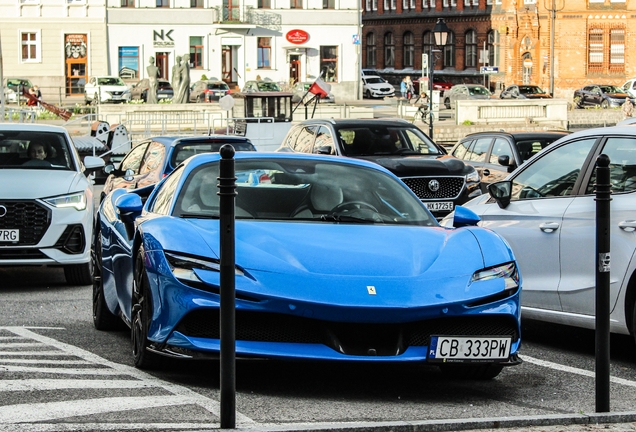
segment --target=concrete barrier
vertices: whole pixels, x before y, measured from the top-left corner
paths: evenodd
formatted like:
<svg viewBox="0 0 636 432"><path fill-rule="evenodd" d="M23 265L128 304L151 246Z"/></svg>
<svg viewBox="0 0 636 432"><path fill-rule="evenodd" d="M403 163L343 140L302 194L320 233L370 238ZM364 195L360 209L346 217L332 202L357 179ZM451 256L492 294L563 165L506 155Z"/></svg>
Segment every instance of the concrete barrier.
<svg viewBox="0 0 636 432"><path fill-rule="evenodd" d="M524 99L492 99L488 100L462 100L456 101L455 114L455 123L460 124L468 123L479 125L485 124L490 125L498 125L504 123L525 123L529 125L549 125L564 128L568 128L568 101L564 99L538 99L534 100Z"/></svg>

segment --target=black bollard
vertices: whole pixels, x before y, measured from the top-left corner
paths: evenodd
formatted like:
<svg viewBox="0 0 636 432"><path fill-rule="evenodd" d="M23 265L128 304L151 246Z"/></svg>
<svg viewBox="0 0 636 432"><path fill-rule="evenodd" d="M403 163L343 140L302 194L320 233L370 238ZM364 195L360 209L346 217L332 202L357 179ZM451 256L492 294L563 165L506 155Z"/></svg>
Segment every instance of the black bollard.
<svg viewBox="0 0 636 432"><path fill-rule="evenodd" d="M220 423L222 429L232 429L236 427L236 390L235 367L235 229L235 209L236 183L234 159L235 149L230 144L224 144L220 150L221 158L220 162L218 184L220 200L220 219L219 223L220 239L220 394Z"/></svg>
<svg viewBox="0 0 636 432"><path fill-rule="evenodd" d="M596 199L596 254L597 258L596 285L596 301L595 305L596 321L595 341L596 357L596 412L610 412L610 406L610 264L610 210L611 192L610 173L609 166L610 160L607 155L602 154L597 157L596 168L596 182L595 187Z"/></svg>

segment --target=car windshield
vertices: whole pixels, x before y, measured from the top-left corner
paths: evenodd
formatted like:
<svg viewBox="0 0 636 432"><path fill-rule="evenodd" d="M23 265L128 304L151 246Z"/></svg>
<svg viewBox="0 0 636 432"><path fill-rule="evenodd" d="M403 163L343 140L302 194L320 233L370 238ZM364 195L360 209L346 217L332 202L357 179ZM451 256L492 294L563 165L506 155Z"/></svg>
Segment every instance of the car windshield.
<svg viewBox="0 0 636 432"><path fill-rule="evenodd" d="M245 141L233 141L230 143L225 139L210 139L197 142L189 141L186 143L176 145L171 158L171 164L174 168L180 163L184 161L188 158L197 154L219 152L221 147L226 144L230 144L234 147L235 151L255 151L255 148L251 142Z"/></svg>
<svg viewBox="0 0 636 432"><path fill-rule="evenodd" d="M259 82L257 85L259 91L281 91L281 90L278 84L274 82Z"/></svg>
<svg viewBox="0 0 636 432"><path fill-rule="evenodd" d="M103 77L97 79L97 84L100 85L108 85L125 86L125 84L121 78L117 77Z"/></svg>
<svg viewBox="0 0 636 432"><path fill-rule="evenodd" d="M207 88L211 90L225 90L229 89L228 85L225 83L211 83L207 85Z"/></svg>
<svg viewBox="0 0 636 432"><path fill-rule="evenodd" d="M311 221L317 223L365 223L425 226L437 226L437 222L406 186L393 176L371 168L322 160L280 159L257 158L235 160L236 189L235 216L239 219L302 221ZM190 174L180 193L173 211L173 216L195 218L219 218L219 196L218 189L219 161L202 166Z"/></svg>
<svg viewBox="0 0 636 432"><path fill-rule="evenodd" d="M599 86L602 92L608 94L624 93L624 91L622 88L615 86L606 85L604 86Z"/></svg>
<svg viewBox="0 0 636 432"><path fill-rule="evenodd" d="M340 146L343 154L347 156L352 156L401 154L405 155L412 154L440 155L444 154L425 134L415 127L393 126L383 126L379 127L369 126L361 127L341 128L338 130Z"/></svg>
<svg viewBox="0 0 636 432"><path fill-rule="evenodd" d="M386 82L382 79L378 77L370 77L372 78L367 78L365 79L367 84L381 84Z"/></svg>
<svg viewBox="0 0 636 432"><path fill-rule="evenodd" d="M472 95L490 95L490 93L488 89L484 87L478 86L476 87L468 87L469 94Z"/></svg>
<svg viewBox="0 0 636 432"><path fill-rule="evenodd" d="M170 82L166 81L158 81L158 88L163 89L170 89L172 88Z"/></svg>
<svg viewBox="0 0 636 432"><path fill-rule="evenodd" d="M520 93L525 94L541 94L545 93L540 87L536 86L519 86L519 89Z"/></svg>
<svg viewBox="0 0 636 432"><path fill-rule="evenodd" d="M38 169L69 170L73 169L73 160L66 140L64 135L56 132L22 131L6 131L0 131L0 169Z"/></svg>

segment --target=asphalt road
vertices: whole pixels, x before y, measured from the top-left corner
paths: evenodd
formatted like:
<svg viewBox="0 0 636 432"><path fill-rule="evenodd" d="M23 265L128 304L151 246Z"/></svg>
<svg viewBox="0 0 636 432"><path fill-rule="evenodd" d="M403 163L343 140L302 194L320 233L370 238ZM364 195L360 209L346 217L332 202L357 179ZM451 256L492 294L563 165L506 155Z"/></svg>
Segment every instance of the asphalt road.
<svg viewBox="0 0 636 432"><path fill-rule="evenodd" d="M596 413L594 331L523 321L521 365L507 368L493 381L469 381L447 378L437 368L424 365L386 365L238 360L236 370L236 422L238 430L415 431L469 430L552 431L636 430L636 345L631 337L614 335L611 339L611 364L610 413ZM133 368L128 331L100 332L92 327L90 286L66 286L62 269L38 267L0 268L0 431L46 431L163 430L196 431L220 429L220 362L167 362L161 369L147 372Z"/></svg>

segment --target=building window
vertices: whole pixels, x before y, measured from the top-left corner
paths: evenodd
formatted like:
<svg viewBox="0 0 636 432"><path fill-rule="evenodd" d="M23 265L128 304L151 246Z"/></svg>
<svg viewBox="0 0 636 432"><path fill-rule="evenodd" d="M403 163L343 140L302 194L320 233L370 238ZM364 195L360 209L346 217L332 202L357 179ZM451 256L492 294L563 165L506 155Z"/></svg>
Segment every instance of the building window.
<svg viewBox="0 0 636 432"><path fill-rule="evenodd" d="M335 0L323 0L323 9L335 9Z"/></svg>
<svg viewBox="0 0 636 432"><path fill-rule="evenodd" d="M384 11L388 11L390 8L390 0L384 0Z"/></svg>
<svg viewBox="0 0 636 432"><path fill-rule="evenodd" d="M536 0L524 0L524 4L536 4Z"/></svg>
<svg viewBox="0 0 636 432"><path fill-rule="evenodd" d="M477 34L475 30L468 30L465 34L465 67L476 67L477 61Z"/></svg>
<svg viewBox="0 0 636 432"><path fill-rule="evenodd" d="M456 4L457 6L456 0L443 0L443 7L447 8L450 7L456 7Z"/></svg>
<svg viewBox="0 0 636 432"><path fill-rule="evenodd" d="M21 32L21 62L36 62L40 61L40 56L41 48L40 37L39 32Z"/></svg>
<svg viewBox="0 0 636 432"><path fill-rule="evenodd" d="M125 8L133 8L135 7L135 3L134 0L121 0L120 7Z"/></svg>
<svg viewBox="0 0 636 432"><path fill-rule="evenodd" d="M599 70L602 69L603 61L603 29L591 29L589 33L588 52L588 66L594 69L599 68Z"/></svg>
<svg viewBox="0 0 636 432"><path fill-rule="evenodd" d="M338 73L337 69L338 61L338 46L320 46L320 67L321 75L326 82L337 82Z"/></svg>
<svg viewBox="0 0 636 432"><path fill-rule="evenodd" d="M391 32L385 34L384 39L384 67L395 67L395 49L393 35Z"/></svg>
<svg viewBox="0 0 636 432"><path fill-rule="evenodd" d="M193 8L202 8L204 7L203 0L190 0L190 7Z"/></svg>
<svg viewBox="0 0 636 432"><path fill-rule="evenodd" d="M270 9L271 7L271 0L258 0L257 3L257 8L264 9Z"/></svg>
<svg viewBox="0 0 636 432"><path fill-rule="evenodd" d="M455 67L455 37L453 32L448 32L447 43L443 48L443 68L450 67Z"/></svg>
<svg viewBox="0 0 636 432"><path fill-rule="evenodd" d="M625 62L625 33L624 29L611 29L610 32L610 67L615 66L623 66Z"/></svg>
<svg viewBox="0 0 636 432"><path fill-rule="evenodd" d="M366 0L365 3L365 11L371 11L371 0Z"/></svg>
<svg viewBox="0 0 636 432"><path fill-rule="evenodd" d="M422 37L422 52L425 54L430 54L431 49L435 48L434 47L434 37L432 32L430 31L425 31ZM431 64L431 59L429 59L429 64Z"/></svg>
<svg viewBox="0 0 636 432"><path fill-rule="evenodd" d="M372 0L372 5L373 11L377 11L378 7L378 0Z"/></svg>
<svg viewBox="0 0 636 432"><path fill-rule="evenodd" d="M262 69L271 69L271 51L272 53L271 44L271 37L259 37L257 40L258 47L257 48L257 68Z"/></svg>
<svg viewBox="0 0 636 432"><path fill-rule="evenodd" d="M139 47L118 47L118 58L119 76L124 79L137 79L139 75Z"/></svg>
<svg viewBox="0 0 636 432"><path fill-rule="evenodd" d="M488 61L490 66L499 66L499 61L500 57L499 53L500 45L500 41L499 32L496 30L491 30L488 34Z"/></svg>
<svg viewBox="0 0 636 432"><path fill-rule="evenodd" d="M198 69L203 68L203 37L190 37L190 60L191 68Z"/></svg>
<svg viewBox="0 0 636 432"><path fill-rule="evenodd" d="M473 6L478 6L479 0L464 0L464 5L468 7Z"/></svg>
<svg viewBox="0 0 636 432"><path fill-rule="evenodd" d="M397 8L397 0L391 0L391 8L392 10L396 10Z"/></svg>
<svg viewBox="0 0 636 432"><path fill-rule="evenodd" d="M303 4L302 0L291 0L290 4L290 8L293 9L303 9Z"/></svg>
<svg viewBox="0 0 636 432"><path fill-rule="evenodd" d="M403 41L403 67L414 67L414 37L412 32L408 32L404 34Z"/></svg>
<svg viewBox="0 0 636 432"><path fill-rule="evenodd" d="M376 44L375 37L374 33L368 33L366 37L366 63L367 67L376 67Z"/></svg>
<svg viewBox="0 0 636 432"><path fill-rule="evenodd" d="M156 7L159 8L167 8L170 6L169 1L170 0L156 0Z"/></svg>
<svg viewBox="0 0 636 432"><path fill-rule="evenodd" d="M435 0L422 0L422 8L435 8Z"/></svg>

